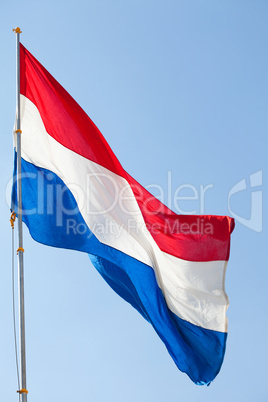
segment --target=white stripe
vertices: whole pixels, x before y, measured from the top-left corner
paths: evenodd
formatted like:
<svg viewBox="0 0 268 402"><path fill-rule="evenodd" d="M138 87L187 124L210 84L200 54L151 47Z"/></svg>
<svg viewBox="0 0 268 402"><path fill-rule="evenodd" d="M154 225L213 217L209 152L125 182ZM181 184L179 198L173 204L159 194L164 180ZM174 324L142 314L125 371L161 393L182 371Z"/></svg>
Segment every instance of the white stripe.
<svg viewBox="0 0 268 402"><path fill-rule="evenodd" d="M170 309L178 316L196 325L209 329L225 332L227 328L226 310L228 305L228 300L224 290L224 280L226 265L225 261L196 262L186 261L162 252L155 242L145 225L143 217L128 182L120 176L62 146L47 133L38 110L30 100L21 95L22 119L22 157L35 165L49 170L58 175L72 192L75 198L80 211L88 227L101 242L117 249L152 267L155 271L158 283L164 294ZM61 224L61 216L59 215L57 224ZM58 197L62 196L59 192Z"/></svg>

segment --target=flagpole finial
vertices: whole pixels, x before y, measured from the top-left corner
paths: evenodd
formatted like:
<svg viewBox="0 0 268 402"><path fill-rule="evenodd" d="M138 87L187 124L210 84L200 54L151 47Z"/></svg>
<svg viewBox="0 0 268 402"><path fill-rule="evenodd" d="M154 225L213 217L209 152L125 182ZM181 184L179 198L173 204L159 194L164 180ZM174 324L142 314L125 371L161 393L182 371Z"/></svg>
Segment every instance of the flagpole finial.
<svg viewBox="0 0 268 402"><path fill-rule="evenodd" d="M18 33L22 33L22 32L19 27L17 27L14 29L12 30L17 34Z"/></svg>

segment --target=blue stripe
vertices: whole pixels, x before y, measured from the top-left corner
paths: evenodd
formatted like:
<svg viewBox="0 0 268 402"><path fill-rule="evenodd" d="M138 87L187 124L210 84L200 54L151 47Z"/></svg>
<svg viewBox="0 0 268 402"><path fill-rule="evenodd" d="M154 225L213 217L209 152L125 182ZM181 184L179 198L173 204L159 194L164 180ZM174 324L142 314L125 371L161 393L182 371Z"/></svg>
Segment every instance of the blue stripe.
<svg viewBox="0 0 268 402"><path fill-rule="evenodd" d="M198 327L176 316L168 308L161 290L158 286L153 269L145 264L119 251L100 242L89 229L78 209L77 204L72 194L59 177L50 171L35 166L22 159L22 169L23 177L22 181L23 203L23 220L28 227L33 239L43 244L87 252L90 256L92 263L105 280L121 297L132 305L146 320L150 322L164 343L178 368L187 374L197 384L201 385L210 383L219 372L224 356L227 334ZM16 184L13 188L12 200L16 205ZM62 203L57 203L58 199L62 199Z"/></svg>

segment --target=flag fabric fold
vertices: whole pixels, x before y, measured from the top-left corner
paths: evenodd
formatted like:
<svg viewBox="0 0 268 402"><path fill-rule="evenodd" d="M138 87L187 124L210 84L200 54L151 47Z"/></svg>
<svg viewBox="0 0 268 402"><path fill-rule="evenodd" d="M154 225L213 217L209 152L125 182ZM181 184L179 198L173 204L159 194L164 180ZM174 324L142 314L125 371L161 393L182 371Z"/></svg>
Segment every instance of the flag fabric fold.
<svg viewBox="0 0 268 402"><path fill-rule="evenodd" d="M149 193L125 171L97 127L76 102L24 46L20 44L20 83L22 146L22 199L23 219L35 241L51 246L72 249L88 253L93 264L111 288L134 307L153 327L163 342L178 368L187 374L197 384L209 384L219 372L224 357L227 334L227 322L226 313L228 301L224 286L226 270L230 247L230 235L234 227L234 220L226 216L177 215ZM16 182L13 187L12 202L16 206Z"/></svg>

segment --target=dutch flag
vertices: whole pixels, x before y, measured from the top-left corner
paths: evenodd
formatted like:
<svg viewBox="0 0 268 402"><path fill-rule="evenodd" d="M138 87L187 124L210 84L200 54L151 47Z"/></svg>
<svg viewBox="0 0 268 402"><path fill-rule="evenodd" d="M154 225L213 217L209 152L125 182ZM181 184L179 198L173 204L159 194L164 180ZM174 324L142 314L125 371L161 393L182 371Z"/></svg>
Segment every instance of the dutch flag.
<svg viewBox="0 0 268 402"><path fill-rule="evenodd" d="M230 246L230 235L234 227L234 220L226 216L177 215L149 193L124 170L101 133L88 116L67 92L29 52L24 46L20 44L20 85L22 148L22 200L23 220L35 240L46 245L82 251L88 253L93 264L105 280L119 295L133 306L153 327L163 342L178 368L185 373L197 384L209 384L219 372L224 357L227 334L227 322L226 313L228 301L224 286L226 270ZM13 187L13 205L16 209L16 182Z"/></svg>

